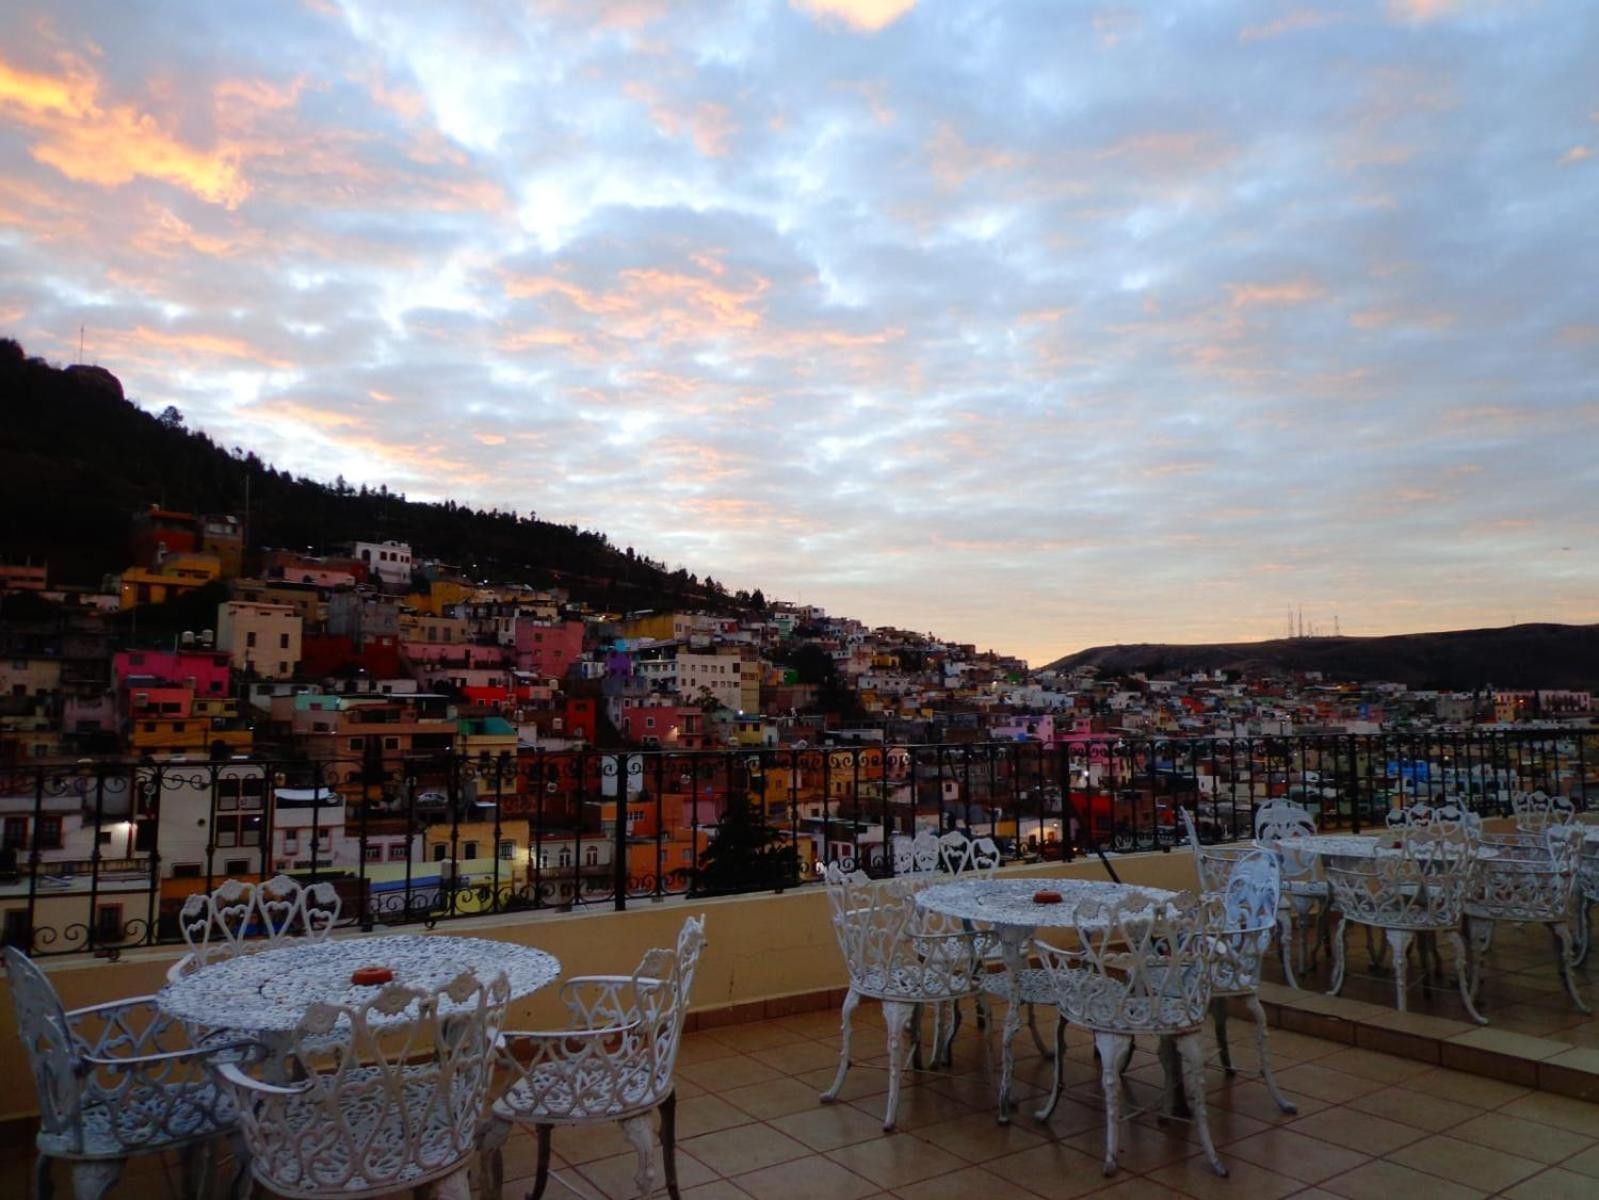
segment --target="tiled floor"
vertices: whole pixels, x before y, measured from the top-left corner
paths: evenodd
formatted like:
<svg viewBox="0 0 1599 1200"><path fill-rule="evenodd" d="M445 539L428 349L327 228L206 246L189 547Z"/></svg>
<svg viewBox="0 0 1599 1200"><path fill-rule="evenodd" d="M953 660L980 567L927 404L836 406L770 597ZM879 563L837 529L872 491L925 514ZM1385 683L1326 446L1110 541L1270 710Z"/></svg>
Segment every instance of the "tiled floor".
<svg viewBox="0 0 1599 1200"><path fill-rule="evenodd" d="M816 1094L832 1078L838 1044L835 1014L812 1013L688 1034L680 1061L679 1172L685 1200L842 1200L894 1196L912 1200L1065 1200L1070 1197L1220 1197L1251 1200L1288 1196L1418 1200L1495 1195L1552 1199L1599 1196L1599 1106L1277 1030L1270 1040L1281 1083L1298 1105L1297 1116L1278 1113L1260 1082L1211 1073L1211 1125L1232 1176L1219 1180L1206 1167L1189 1125L1137 1114L1126 1125L1120 1174L1108 1180L1100 1173L1103 1113L1091 1048L1082 1033L1069 1033L1067 1093L1047 1126L1022 1111L1010 1127L997 1126L984 1040L968 1021L960 1032L953 1069L915 1073L907 1081L895 1134L880 1130L886 1086L881 1023L875 1008L864 1004L857 1015L857 1059L838 1105L820 1106ZM556 1172L548 1197L631 1198L634 1160L614 1125L555 1133ZM530 1187L535 1153L531 1136L517 1135L507 1148L505 1199L521 1200ZM145 1163L129 1172L112 1200L177 1194L161 1164ZM1036 1098L1048 1083L1048 1067L1025 1032L1018 1039L1020 1094ZM1128 1070L1131 1101L1151 1105L1159 1098L1159 1068L1143 1047ZM15 1153L0 1166L0 1196L25 1195L26 1158ZM1234 1060L1244 1072L1253 1060L1247 1023L1234 1021Z"/></svg>

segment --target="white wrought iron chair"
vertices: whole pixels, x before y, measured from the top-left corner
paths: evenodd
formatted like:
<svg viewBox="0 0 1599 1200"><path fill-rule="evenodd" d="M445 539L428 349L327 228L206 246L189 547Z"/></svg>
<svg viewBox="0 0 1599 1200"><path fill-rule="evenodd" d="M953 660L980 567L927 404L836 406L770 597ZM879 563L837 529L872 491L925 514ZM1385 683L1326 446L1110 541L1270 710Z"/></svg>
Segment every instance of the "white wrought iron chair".
<svg viewBox="0 0 1599 1200"><path fill-rule="evenodd" d="M206 1058L219 1047L194 1048L181 1025L161 1015L151 995L66 1011L45 974L15 946L4 948L8 988L35 1082L40 1110L33 1189L37 1200L48 1200L52 1193L51 1167L56 1158L70 1163L75 1200L99 1200L116 1184L127 1158L174 1149L182 1151L188 1191L199 1194L211 1168L211 1147L217 1137L237 1134L233 1099L206 1070ZM244 1148L236 1143L237 1169L247 1169Z"/></svg>
<svg viewBox="0 0 1599 1200"><path fill-rule="evenodd" d="M1256 1024L1255 1036L1261 1077L1279 1110L1292 1115L1298 1108L1281 1093L1270 1065L1267 1017L1259 998L1262 961L1282 920L1280 862L1276 851L1237 845L1202 846L1191 814L1183 808L1182 815L1193 852L1201 894L1220 897L1223 902L1223 923L1216 935L1220 946L1213 967L1211 1013L1220 1064L1228 1076L1235 1075L1227 1033L1230 998L1242 998Z"/></svg>
<svg viewBox="0 0 1599 1200"><path fill-rule="evenodd" d="M1478 1023L1486 1023L1475 1008L1469 987L1467 953L1461 927L1464 905L1476 872L1478 837L1469 825L1439 823L1398 830L1400 849L1365 860L1331 859L1325 869L1340 916L1333 942L1334 964L1330 996L1341 993L1346 973L1345 932L1351 921L1382 932L1391 949L1398 1011L1407 1011L1407 953L1410 942L1419 935L1447 936L1455 949L1458 987L1466 1009Z"/></svg>
<svg viewBox="0 0 1599 1200"><path fill-rule="evenodd" d="M1593 825L1584 822L1579 826L1584 829L1585 837L1581 853L1579 870L1578 937L1577 964L1582 964L1586 959L1590 945L1591 911L1592 904L1599 903L1599 840L1586 836L1593 831Z"/></svg>
<svg viewBox="0 0 1599 1200"><path fill-rule="evenodd" d="M222 1062L215 1068L235 1094L254 1179L278 1196L303 1198L375 1196L430 1185L437 1200L469 1200L468 1171L476 1156L509 989L505 974L485 982L468 971L435 991L390 983L360 1005L311 1004L292 1037L290 1083L269 1082L282 1074L278 1064Z"/></svg>
<svg viewBox="0 0 1599 1200"><path fill-rule="evenodd" d="M1313 966L1318 951L1327 942L1331 895L1330 886L1321 873L1318 856L1293 849L1294 839L1315 836L1318 831L1314 816L1304 807L1290 800L1272 800L1256 809L1254 819L1254 833L1257 841L1272 844L1278 854L1281 884L1279 940L1284 979L1288 986L1297 987L1296 972L1305 970L1304 928L1314 922L1317 931L1310 960Z"/></svg>
<svg viewBox="0 0 1599 1200"><path fill-rule="evenodd" d="M981 954L982 935L972 930L925 931L913 899L925 882L912 874L874 882L861 872L846 873L838 864L828 864L825 877L834 928L850 981L842 1009L840 1063L834 1082L819 1098L826 1104L836 1100L849 1070L853 1013L863 998L880 1000L887 1029L889 1082L884 1130L893 1130L908 1051L907 1041L911 1024L921 1005L944 1005L978 995L984 969ZM954 1034L953 1023L941 1043L935 1038L933 1062L946 1060Z"/></svg>
<svg viewBox="0 0 1599 1200"><path fill-rule="evenodd" d="M1561 795L1548 795L1540 790L1527 793L1516 793L1512 795L1512 810L1516 832L1522 833L1542 833L1555 826L1573 824L1577 816L1574 802L1568 797Z"/></svg>
<svg viewBox="0 0 1599 1200"><path fill-rule="evenodd" d="M1432 829L1446 836L1463 832L1480 842L1484 833L1483 819L1479 813L1452 800L1434 803L1424 798L1389 810L1385 819L1388 829L1397 835L1412 829Z"/></svg>
<svg viewBox="0 0 1599 1200"><path fill-rule="evenodd" d="M1575 976L1580 925L1580 877L1585 830L1577 824L1543 824L1541 831L1499 837L1493 842L1494 856L1480 860L1464 906L1464 921L1469 957L1469 984L1473 1001L1479 996L1483 961L1491 949L1497 923L1544 923L1555 936L1564 984L1574 1005L1584 1014L1591 1011L1581 997Z"/></svg>
<svg viewBox="0 0 1599 1200"><path fill-rule="evenodd" d="M175 980L213 962L275 947L292 938L325 939L336 924L340 913L340 898L331 882L304 886L291 877L280 875L261 883L228 879L212 893L198 893L187 897L179 916L179 928L190 951L169 969L168 980Z"/></svg>
<svg viewBox="0 0 1599 1200"><path fill-rule="evenodd" d="M1210 1135L1205 1102L1203 1028L1212 993L1215 960L1221 944L1214 932L1223 926L1222 899L1185 893L1165 903L1155 903L1133 894L1105 904L1091 902L1078 906L1078 943L1063 947L1035 940L1035 949L1055 988L1056 1000L1064 1020L1092 1031L1099 1058L1106 1113L1105 1175L1116 1172L1121 1119L1121 1067L1136 1035L1161 1037L1162 1056L1171 1072L1173 1058L1179 1059L1182 1089L1202 1148L1215 1174L1227 1175Z"/></svg>
<svg viewBox="0 0 1599 1200"><path fill-rule="evenodd" d="M617 1122L638 1156L636 1181L641 1199L654 1192L651 1114L658 1109L666 1190L673 1200L679 1197L675 1155L676 1107L673 1073L697 963L704 944L704 915L687 919L673 949L648 950L632 975L578 976L565 982L561 995L575 1022L571 1028L553 1031L506 1031L501 1038L500 1062L512 1082L492 1108L491 1127L486 1137L488 1194L499 1196L503 1178L500 1150L512 1124L532 1125L537 1136L537 1169L530 1200L540 1200L548 1183L553 1127Z"/></svg>

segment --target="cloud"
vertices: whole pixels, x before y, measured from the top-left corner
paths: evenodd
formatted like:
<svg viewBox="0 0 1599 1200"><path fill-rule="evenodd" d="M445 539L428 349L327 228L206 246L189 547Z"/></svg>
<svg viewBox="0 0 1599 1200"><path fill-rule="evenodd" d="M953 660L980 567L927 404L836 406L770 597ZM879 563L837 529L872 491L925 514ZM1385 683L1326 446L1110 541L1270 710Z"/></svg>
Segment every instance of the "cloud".
<svg viewBox="0 0 1599 1200"><path fill-rule="evenodd" d="M1594 26L1565 6L1377 7L1365 18L1337 6L1132 6L1071 13L1016 5L859 8L545 0L420 7L351 0L320 8L24 0L0 12L0 331L61 362L85 355L118 371L130 395L299 473L543 514L729 583L1044 658L1091 642L1268 636L1291 604L1360 632L1491 622L1535 592L1552 618L1598 619L1599 567L1549 548L1593 542L1591 438L1599 363L1592 159Z"/></svg>
<svg viewBox="0 0 1599 1200"><path fill-rule="evenodd" d="M854 29L865 32L875 32L893 23L915 6L917 0L790 0L794 7L823 19L836 21Z"/></svg>

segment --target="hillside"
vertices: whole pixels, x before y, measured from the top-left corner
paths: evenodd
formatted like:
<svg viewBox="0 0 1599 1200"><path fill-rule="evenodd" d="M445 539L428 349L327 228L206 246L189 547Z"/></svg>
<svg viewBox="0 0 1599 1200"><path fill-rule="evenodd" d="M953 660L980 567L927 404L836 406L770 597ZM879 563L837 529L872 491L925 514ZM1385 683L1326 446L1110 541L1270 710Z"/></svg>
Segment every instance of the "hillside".
<svg viewBox="0 0 1599 1200"><path fill-rule="evenodd" d="M538 520L529 515L472 509L452 502L417 503L381 488L371 493L293 476L236 447L231 453L203 433L187 429L174 411L158 417L127 401L117 377L99 367L58 368L25 356L18 343L0 338L0 561L47 561L53 582L98 585L103 575L126 567L130 514L153 503L186 511L244 513L247 478L250 496L250 543L257 547L319 548L356 539L409 540L417 554L457 564L468 576L566 588L575 598L616 610L683 605L726 610L733 601L716 586L613 546L604 534Z"/></svg>
<svg viewBox="0 0 1599 1200"><path fill-rule="evenodd" d="M1420 688L1472 689L1489 684L1503 688L1599 688L1599 625L1526 624L1496 628L1372 637L1306 638L1223 644L1142 644L1093 647L1057 660L1050 668L1097 667L1102 675L1141 672L1154 676L1197 670L1234 670L1253 675L1318 670L1331 680L1388 680Z"/></svg>

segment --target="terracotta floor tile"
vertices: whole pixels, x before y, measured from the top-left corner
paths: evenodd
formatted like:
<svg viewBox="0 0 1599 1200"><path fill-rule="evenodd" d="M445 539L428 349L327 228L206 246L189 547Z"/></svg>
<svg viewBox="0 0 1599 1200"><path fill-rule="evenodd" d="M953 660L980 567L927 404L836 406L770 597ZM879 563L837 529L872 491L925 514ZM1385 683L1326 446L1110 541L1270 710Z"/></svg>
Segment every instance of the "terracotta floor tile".
<svg viewBox="0 0 1599 1200"><path fill-rule="evenodd" d="M1599 1144L1569 1158L1560 1164L1564 1169L1578 1172L1599 1179Z"/></svg>
<svg viewBox="0 0 1599 1200"><path fill-rule="evenodd" d="M552 1132L552 1151L568 1163L579 1164L621 1153L629 1150L629 1144L622 1135L618 1124L611 1122L597 1125L558 1127Z"/></svg>
<svg viewBox="0 0 1599 1200"><path fill-rule="evenodd" d="M748 1194L732 1182L725 1180L714 1180L708 1183L691 1188L682 1188L682 1200L747 1200ZM523 1196L519 1194L514 1200L524 1200Z"/></svg>
<svg viewBox="0 0 1599 1200"><path fill-rule="evenodd" d="M714 1028L694 1036L726 1046L739 1053L747 1054L755 1051L788 1044L795 1041L804 1040L804 1036L777 1022L762 1021Z"/></svg>
<svg viewBox="0 0 1599 1200"><path fill-rule="evenodd" d="M1484 1111L1476 1106L1459 1103L1426 1093L1396 1086L1355 1098L1347 1104L1350 1109L1431 1132L1441 1132L1479 1115Z"/></svg>
<svg viewBox="0 0 1599 1200"><path fill-rule="evenodd" d="M1462 1186L1453 1182L1385 1160L1373 1160L1347 1173L1323 1182L1320 1188L1349 1200L1475 1200L1488 1194L1481 1189Z"/></svg>
<svg viewBox="0 0 1599 1200"><path fill-rule="evenodd" d="M1317 1183L1353 1169L1367 1161L1371 1156L1287 1129L1275 1129L1228 1145L1227 1156L1243 1159L1276 1172L1299 1180L1304 1184Z"/></svg>
<svg viewBox="0 0 1599 1200"><path fill-rule="evenodd" d="M1276 1073L1279 1084L1286 1092L1301 1092L1332 1103L1344 1103L1356 1096L1379 1090L1384 1084L1327 1067L1317 1060L1288 1067Z"/></svg>
<svg viewBox="0 0 1599 1200"><path fill-rule="evenodd" d="M734 1088L781 1078L782 1073L750 1057L739 1055L734 1057L703 1061L677 1067L677 1073L713 1093L726 1091Z"/></svg>
<svg viewBox="0 0 1599 1200"><path fill-rule="evenodd" d="M870 1180L879 1187L891 1189L955 1171L966 1165L962 1160L908 1133L901 1132L830 1151L827 1156L842 1166Z"/></svg>
<svg viewBox="0 0 1599 1200"><path fill-rule="evenodd" d="M877 1185L822 1156L814 1156L795 1162L777 1165L737 1176L733 1182L757 1200L856 1200L877 1193L879 1189Z"/></svg>
<svg viewBox="0 0 1599 1200"><path fill-rule="evenodd" d="M1442 1068L1434 1068L1424 1073L1405 1080L1398 1086L1432 1095L1458 1103L1467 1104L1483 1109L1495 1109L1530 1093L1527 1088L1484 1077Z"/></svg>
<svg viewBox="0 0 1599 1200"><path fill-rule="evenodd" d="M1298 1110L1296 1114L1283 1114L1264 1085L1255 1081L1235 1081L1208 1093L1207 1100L1212 1108L1226 1108L1269 1124L1284 1124L1329 1106L1331 1102L1303 1093L1283 1088L1285 1096Z"/></svg>
<svg viewBox="0 0 1599 1200"><path fill-rule="evenodd" d="M1049 1142L1023 1152L986 1163L984 1169L1030 1191L1047 1200L1067 1200L1110 1185L1102 1173L1102 1149L1089 1153L1059 1142Z"/></svg>
<svg viewBox="0 0 1599 1200"><path fill-rule="evenodd" d="M609 1200L633 1200L638 1194L635 1178L638 1163L636 1153L630 1152L590 1162L574 1169ZM715 1178L714 1172L690 1155L681 1152L676 1155L676 1165L680 1186L685 1187L709 1182ZM659 1147L653 1157L655 1187L664 1189L664 1176Z"/></svg>
<svg viewBox="0 0 1599 1200"><path fill-rule="evenodd" d="M1420 1074L1430 1069L1428 1064L1413 1060L1354 1047L1348 1047L1316 1061L1320 1065L1386 1084L1392 1084Z"/></svg>
<svg viewBox="0 0 1599 1200"><path fill-rule="evenodd" d="M772 1047L751 1052L750 1057L787 1075L796 1075L806 1071L832 1066L836 1069L838 1058L838 1047L817 1041L805 1040L795 1040Z"/></svg>
<svg viewBox="0 0 1599 1200"><path fill-rule="evenodd" d="M1030 1121L1015 1120L1005 1125L999 1124L990 1112L977 1112L918 1129L917 1136L972 1163L983 1163L1035 1147L1043 1142L1043 1136Z"/></svg>
<svg viewBox="0 0 1599 1200"><path fill-rule="evenodd" d="M728 1102L725 1096L705 1094L685 1100L681 1099L677 1103L676 1122L677 1137L680 1141L686 1138L736 1125L748 1123L753 1117L747 1111Z"/></svg>
<svg viewBox="0 0 1599 1200"><path fill-rule="evenodd" d="M709 1166L719 1175L730 1177L808 1155L810 1151L804 1144L777 1130L764 1125L753 1124L734 1127L682 1141L680 1147Z"/></svg>
<svg viewBox="0 0 1599 1200"><path fill-rule="evenodd" d="M850 1067L839 1095L839 1099L848 1101L867 1096L875 1096L887 1091L888 1085L888 1072L881 1068L855 1064ZM796 1077L799 1081L813 1087L818 1094L831 1086L836 1072L836 1064L831 1067L805 1072Z"/></svg>
<svg viewBox="0 0 1599 1200"><path fill-rule="evenodd" d="M816 1107L820 1102L818 1089L796 1079L777 1079L720 1092L720 1098L758 1119L768 1119Z"/></svg>
<svg viewBox="0 0 1599 1200"><path fill-rule="evenodd" d="M975 1166L903 1186L896 1190L895 1195L904 1200L1035 1200L1036 1194L1011 1181Z"/></svg>
<svg viewBox="0 0 1599 1200"><path fill-rule="evenodd" d="M1470 1186L1497 1191L1516 1183L1540 1170L1543 1163L1443 1134L1429 1136L1386 1156L1387 1160Z"/></svg>
<svg viewBox="0 0 1599 1200"><path fill-rule="evenodd" d="M1502 1195L1513 1200L1592 1200L1596 1186L1593 1177L1560 1168L1552 1168L1535 1175L1504 1191Z"/></svg>
<svg viewBox="0 0 1599 1200"><path fill-rule="evenodd" d="M1138 1173L1145 1173L1185 1158L1194 1151L1179 1122L1173 1122L1163 1129L1152 1128L1133 1122L1124 1122L1121 1131L1118 1160L1122 1168ZM1105 1142L1103 1125L1096 1129L1065 1139L1066 1144L1102 1160Z"/></svg>
<svg viewBox="0 0 1599 1200"><path fill-rule="evenodd" d="M1224 1161L1230 1171L1227 1177L1218 1177L1202 1154L1150 1173L1148 1177L1151 1181L1171 1187L1182 1195L1195 1197L1199 1200L1274 1200L1298 1192L1303 1186L1302 1182L1256 1165L1223 1154Z"/></svg>
<svg viewBox="0 0 1599 1200"><path fill-rule="evenodd" d="M881 1114L871 1114L846 1104L836 1104L816 1107L772 1119L770 1124L815 1151L822 1152L883 1135Z"/></svg>
<svg viewBox="0 0 1599 1200"><path fill-rule="evenodd" d="M1450 1136L1535 1160L1546 1165L1558 1163L1596 1144L1593 1138L1544 1123L1523 1119L1502 1111L1483 1114L1450 1130Z"/></svg>
<svg viewBox="0 0 1599 1200"><path fill-rule="evenodd" d="M686 1065L717 1059L725 1059L740 1053L706 1033L697 1033L684 1035L679 1047L677 1064L680 1069Z"/></svg>
<svg viewBox="0 0 1599 1200"><path fill-rule="evenodd" d="M973 1112L972 1107L952 1097L925 1089L907 1090L901 1095L896 1116L896 1127L903 1131L911 1131ZM884 1118L886 1105L884 1095L875 1095L851 1101L850 1106L873 1117L880 1126Z"/></svg>
<svg viewBox="0 0 1599 1200"><path fill-rule="evenodd" d="M1599 1105L1548 1093L1529 1093L1504 1106L1502 1110L1509 1115L1547 1124L1587 1136L1599 1138Z"/></svg>
<svg viewBox="0 0 1599 1200"><path fill-rule="evenodd" d="M1106 1182L1111 1185L1093 1193L1094 1200L1187 1200L1188 1194L1177 1191L1167 1184L1146 1176L1118 1177Z"/></svg>
<svg viewBox="0 0 1599 1200"><path fill-rule="evenodd" d="M1349 1106L1335 1106L1310 1115L1294 1122L1289 1130L1371 1156L1381 1156L1426 1136L1426 1130L1359 1110Z"/></svg>

